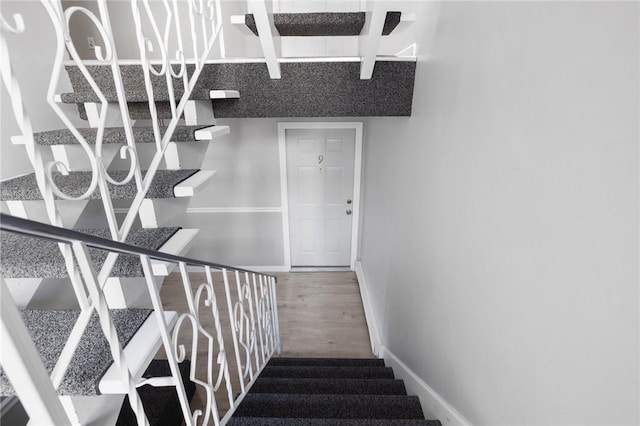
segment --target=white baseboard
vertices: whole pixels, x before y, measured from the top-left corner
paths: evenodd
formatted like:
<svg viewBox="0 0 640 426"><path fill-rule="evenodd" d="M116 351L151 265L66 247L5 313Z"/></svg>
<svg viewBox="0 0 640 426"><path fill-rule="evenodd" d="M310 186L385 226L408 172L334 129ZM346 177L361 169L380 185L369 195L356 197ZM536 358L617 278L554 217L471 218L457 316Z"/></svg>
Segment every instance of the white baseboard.
<svg viewBox="0 0 640 426"><path fill-rule="evenodd" d="M372 351L375 356L381 357L379 349L382 343L382 338L377 325L377 319L369 296L368 287L361 261L355 261L355 271L358 282L367 325L371 343Z"/></svg>
<svg viewBox="0 0 640 426"><path fill-rule="evenodd" d="M361 261L356 261L355 270L358 281L373 353L379 358L383 358L387 366L393 368L396 378L404 380L408 395L417 395L427 416L437 418L445 426L471 426L470 422L405 364L386 347L382 343L382 337L379 330L376 315L371 300L363 267Z"/></svg>
<svg viewBox="0 0 640 426"><path fill-rule="evenodd" d="M385 346L381 344L379 357L384 359L387 366L392 367L396 378L404 381L408 395L417 395L427 416L436 417L445 426L471 426L470 422L440 395L424 381Z"/></svg>

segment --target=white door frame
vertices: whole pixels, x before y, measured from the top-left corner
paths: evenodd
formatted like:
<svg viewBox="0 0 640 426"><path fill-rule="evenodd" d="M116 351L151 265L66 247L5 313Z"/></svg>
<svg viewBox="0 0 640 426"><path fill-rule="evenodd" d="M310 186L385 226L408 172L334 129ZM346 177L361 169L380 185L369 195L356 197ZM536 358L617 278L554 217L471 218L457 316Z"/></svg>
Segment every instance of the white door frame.
<svg viewBox="0 0 640 426"><path fill-rule="evenodd" d="M351 270L355 270L355 264L358 254L360 206L360 196L362 161L363 133L363 122L282 122L278 124L278 131L280 166L280 173L282 209L282 219L284 258L285 270L291 270L291 257L288 196L287 169L286 146L286 130L299 129L355 129L355 154L353 200L352 210L353 214L350 265Z"/></svg>

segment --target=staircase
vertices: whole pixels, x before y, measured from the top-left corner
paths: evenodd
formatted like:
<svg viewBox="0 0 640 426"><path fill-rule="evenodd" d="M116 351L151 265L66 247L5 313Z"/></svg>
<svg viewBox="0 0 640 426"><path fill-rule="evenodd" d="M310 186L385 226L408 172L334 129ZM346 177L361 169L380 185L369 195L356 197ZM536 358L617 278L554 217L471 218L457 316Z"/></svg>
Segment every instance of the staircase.
<svg viewBox="0 0 640 426"><path fill-rule="evenodd" d="M407 396L403 381L395 379L392 369L385 366L383 359L296 358L272 358L262 372L227 425L239 426L276 425L419 425L440 426L440 421L426 421L417 396Z"/></svg>
<svg viewBox="0 0 640 426"><path fill-rule="evenodd" d="M178 19L178 2L166 23L145 9L146 2L131 3L140 55L139 60L119 62L106 1L97 0L98 12L53 1L42 2L56 29L56 58L48 92L38 101L47 102L60 119L60 128L35 132L24 101L19 78L11 69L10 53L4 37L8 32L20 36L25 23L16 15L12 24L2 17L2 73L20 130L10 141L25 148L34 172L3 180L0 185L3 214L0 222L2 315L3 358L0 373L0 394L3 406L19 397L35 424L177 425L182 424L279 425L440 424L425 421L418 398L407 396L403 384L381 360L271 358L280 351L275 276L185 257L199 230L180 227L189 199L213 180L217 171L200 169L209 143L231 132L230 127L217 125L217 118L355 116L410 116L416 58L377 58L377 39L410 19L399 12L382 11L332 14L267 14L264 0L250 0L242 23L259 37L266 58L226 60L219 1L189 7L190 18ZM280 37L359 36L367 32L369 41L362 58L298 61L274 57L271 19ZM103 49L94 51L98 61L80 59L68 23L75 13L89 17L102 35ZM167 275L177 273L186 307L183 311L166 309L161 294ZM170 52L169 42L140 23L144 15L154 26L165 23L165 36L173 30L177 50ZM188 143L200 163L186 165L180 151ZM36 296L71 294L72 306L56 306L59 301ZM197 391L206 406L192 410L189 403ZM192 40L183 41L178 22L190 27ZM162 61L148 59L154 45L164 56ZM61 72L68 75L73 92L59 82ZM193 56L186 61L184 45L193 41ZM222 57L207 60L216 42ZM70 118L65 103L78 106ZM206 362L205 375L196 365ZM76 117L87 123L76 127Z"/></svg>

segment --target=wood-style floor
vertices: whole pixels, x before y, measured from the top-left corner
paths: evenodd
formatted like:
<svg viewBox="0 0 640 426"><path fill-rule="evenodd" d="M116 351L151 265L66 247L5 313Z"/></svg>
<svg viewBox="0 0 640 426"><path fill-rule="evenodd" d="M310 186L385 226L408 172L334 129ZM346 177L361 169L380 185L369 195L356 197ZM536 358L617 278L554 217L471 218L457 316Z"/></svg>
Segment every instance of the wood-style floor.
<svg viewBox="0 0 640 426"><path fill-rule="evenodd" d="M277 278L277 300L282 351L282 356L311 357L372 357L370 342L357 281L354 272L296 272L292 273L273 273ZM228 312L220 274L214 274L214 284L226 352L226 359L229 364L230 380L234 395L240 392L240 382L233 349ZM188 311L182 280L179 274L174 273L165 280L161 294L165 309L183 313ZM198 347L196 377L206 380L208 367L206 342L201 341ZM216 393L216 400L221 414L227 411L229 406L226 395L226 381ZM192 410L206 407L206 393L198 386L191 406ZM206 315L201 303L201 323L215 336L213 314ZM187 358L191 344L191 330L189 325L185 324L179 340L187 349ZM207 278L201 273L190 273L189 277L194 291ZM219 370L215 367L212 373L215 378ZM238 294L232 290L232 297ZM235 283L232 279L232 289Z"/></svg>

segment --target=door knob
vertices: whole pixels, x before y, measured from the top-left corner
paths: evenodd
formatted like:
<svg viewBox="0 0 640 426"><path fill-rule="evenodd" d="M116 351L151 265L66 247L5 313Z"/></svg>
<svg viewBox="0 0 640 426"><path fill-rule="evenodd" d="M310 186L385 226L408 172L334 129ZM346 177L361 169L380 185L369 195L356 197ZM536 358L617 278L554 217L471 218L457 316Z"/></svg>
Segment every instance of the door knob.
<svg viewBox="0 0 640 426"><path fill-rule="evenodd" d="M347 211L346 209L346 214L349 215L353 214L352 213L352 210L348 209Z"/></svg>
<svg viewBox="0 0 640 426"><path fill-rule="evenodd" d="M347 201L347 204L351 204L352 203L352 199L347 199L346 203Z"/></svg>

